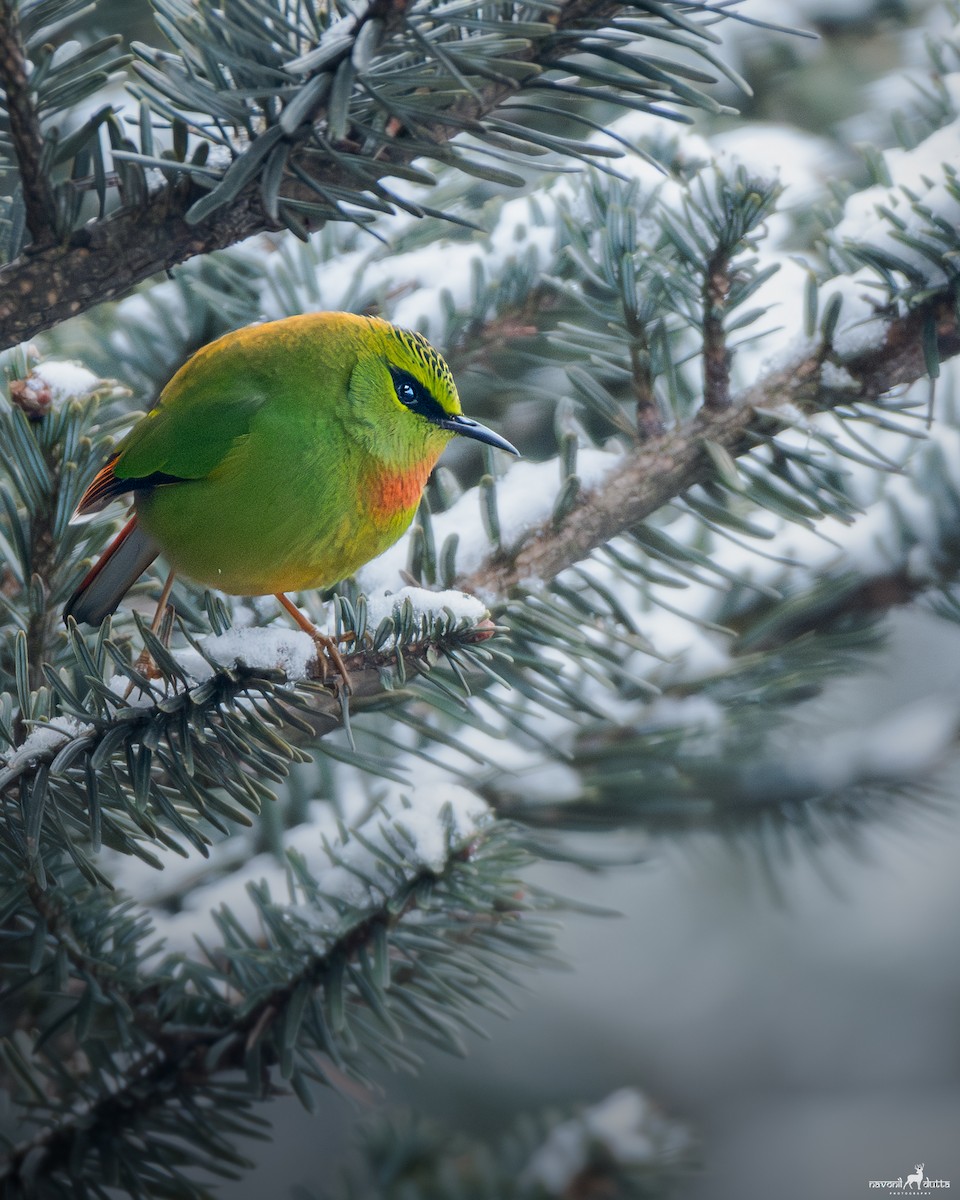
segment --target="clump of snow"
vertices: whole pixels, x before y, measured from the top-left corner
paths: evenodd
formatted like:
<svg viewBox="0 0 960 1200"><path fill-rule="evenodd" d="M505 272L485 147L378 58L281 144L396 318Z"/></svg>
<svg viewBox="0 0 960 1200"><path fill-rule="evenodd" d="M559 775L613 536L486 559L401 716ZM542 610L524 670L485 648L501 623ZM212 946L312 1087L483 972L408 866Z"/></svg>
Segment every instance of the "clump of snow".
<svg viewBox="0 0 960 1200"><path fill-rule="evenodd" d="M726 158L743 165L754 174L765 178L776 176L783 188L780 207L797 208L810 206L821 196L827 183L837 173L839 156L835 144L827 139L800 130L785 124L757 122L749 122L713 136L711 143L714 154L719 153L720 166Z"/></svg>
<svg viewBox="0 0 960 1200"><path fill-rule="evenodd" d="M843 367L826 360L821 367L821 381L825 387L839 390L850 389L859 390L859 385L856 379Z"/></svg>
<svg viewBox="0 0 960 1200"><path fill-rule="evenodd" d="M887 320L877 315L877 307L884 299L877 287L877 277L867 269L861 269L853 274L836 276L823 284L819 290L820 312L824 312L832 297L839 296L841 306L839 316L832 339L833 350L843 359L853 359L868 351L879 348L884 344L889 324Z"/></svg>
<svg viewBox="0 0 960 1200"><path fill-rule="evenodd" d="M92 732L93 726L87 723L83 723L71 716L64 715L53 718L49 723L38 725L32 729L22 744L13 751L3 764L3 769L0 773L0 784L12 778L23 768L42 756L70 741Z"/></svg>
<svg viewBox="0 0 960 1200"><path fill-rule="evenodd" d="M642 1092L624 1087L579 1115L554 1127L540 1147L534 1152L523 1171L522 1178L527 1185L539 1185L550 1195L561 1197L571 1195L578 1176L589 1166L598 1152L606 1162L612 1159L617 1166L626 1169L659 1165L674 1160L690 1148L690 1136L684 1125L663 1116Z"/></svg>
<svg viewBox="0 0 960 1200"><path fill-rule="evenodd" d="M416 791L406 802L400 795L389 800L357 829L357 837L337 835L328 804L316 806L315 818L285 835L284 848L297 853L329 899L321 909L299 905L296 910L297 916L324 932L340 925L338 903L361 909L380 905L407 881L426 871L441 873L453 855L469 842L492 818L486 802L459 785L446 782ZM184 910L172 917L156 914L157 931L166 938L168 949L190 952L197 937L209 945L219 937L212 913L226 904L245 928L253 928L257 921L256 909L248 887L265 881L275 897L288 892L286 869L272 854L260 854L209 886L192 888L185 898ZM389 869L384 858L397 866Z"/></svg>
<svg viewBox="0 0 960 1200"><path fill-rule="evenodd" d="M397 615L405 602L409 601L413 608L415 620L420 621L425 617L435 619L452 615L455 623L477 624L489 614L486 606L477 598L455 590L431 591L417 587L406 586L391 594L385 590L367 596L368 628L374 631L385 618Z"/></svg>
<svg viewBox="0 0 960 1200"><path fill-rule="evenodd" d="M198 684L209 680L214 674L213 668L200 652L191 647L176 649L173 654L179 667L189 679Z"/></svg>
<svg viewBox="0 0 960 1200"><path fill-rule="evenodd" d="M81 397L90 394L100 387L102 381L88 369L74 362L51 360L46 360L35 366L25 383L28 390L33 388L46 390L54 404L61 403L68 399Z"/></svg>
<svg viewBox="0 0 960 1200"><path fill-rule="evenodd" d="M148 691L144 690L132 683L130 679L120 674L114 674L106 681L105 686L129 707L143 708L152 707L156 704L157 698Z"/></svg>
<svg viewBox="0 0 960 1200"><path fill-rule="evenodd" d="M817 342L806 337L804 330L804 298L807 275L807 268L793 256L772 251L766 239L757 250L757 269L762 270L774 263L779 268L758 287L751 297L751 306L764 313L760 318L746 327L740 340L733 342L734 353L732 364L733 380L738 387L749 388L770 371L809 354L816 348Z"/></svg>
<svg viewBox="0 0 960 1200"><path fill-rule="evenodd" d="M312 637L304 631L280 625L255 626L248 623L258 615L253 607L240 611L241 624L220 635L209 636L199 643L203 653L191 647L181 649L174 653L179 666L194 682L204 682L212 676L213 669L205 656L226 667L242 665L255 670L281 669L290 683L308 678L317 658L317 646ZM486 606L479 600L456 590L434 591L413 587L404 587L391 594L385 588L368 595L368 629L372 631L387 617L394 615L408 599L413 606L415 619L448 617L452 614L454 623L477 624L488 615ZM107 685L122 697L129 682L120 677L114 677ZM147 706L155 701L135 690L127 702Z"/></svg>
<svg viewBox="0 0 960 1200"><path fill-rule="evenodd" d="M200 643L206 655L226 667L242 665L255 670L281 669L290 682L308 678L310 664L317 660L317 646L312 637L304 631L277 626L259 627L243 626L205 639ZM212 673L209 664L193 649L177 652L177 661L191 677L199 682L209 678Z"/></svg>
<svg viewBox="0 0 960 1200"><path fill-rule="evenodd" d="M960 223L960 199L950 190L948 172L956 169L960 122L960 118L934 132L911 150L896 148L885 151L883 157L891 182L890 188L879 184L851 195L846 201L843 217L832 233L837 243L866 244L905 263L930 286L940 286L948 280L948 272L942 265L945 244L931 234L931 227L935 220L955 229ZM905 236L927 248L927 253L904 241ZM893 214L901 227L884 214L884 209Z"/></svg>
<svg viewBox="0 0 960 1200"><path fill-rule="evenodd" d="M324 890L353 904L376 903L386 898L394 888L391 875L386 875L382 886L367 880L380 874L376 850L394 859L401 850L405 876L410 878L424 870L439 872L446 866L452 847L460 846L478 833L480 828L491 816L485 801L459 785L449 784L417 793L410 807L398 805L374 815L358 831L358 838L338 843L327 856L337 866L323 872Z"/></svg>

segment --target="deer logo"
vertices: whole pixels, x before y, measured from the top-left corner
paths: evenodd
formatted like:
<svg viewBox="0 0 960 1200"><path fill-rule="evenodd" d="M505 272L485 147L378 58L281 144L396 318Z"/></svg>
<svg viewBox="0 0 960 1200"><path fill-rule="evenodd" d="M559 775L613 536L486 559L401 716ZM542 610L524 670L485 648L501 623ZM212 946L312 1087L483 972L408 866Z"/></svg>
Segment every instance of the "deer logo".
<svg viewBox="0 0 960 1200"><path fill-rule="evenodd" d="M915 1164L915 1172L907 1176L904 1185L905 1189L910 1189L915 1182L919 1192L922 1188L924 1177L924 1163Z"/></svg>

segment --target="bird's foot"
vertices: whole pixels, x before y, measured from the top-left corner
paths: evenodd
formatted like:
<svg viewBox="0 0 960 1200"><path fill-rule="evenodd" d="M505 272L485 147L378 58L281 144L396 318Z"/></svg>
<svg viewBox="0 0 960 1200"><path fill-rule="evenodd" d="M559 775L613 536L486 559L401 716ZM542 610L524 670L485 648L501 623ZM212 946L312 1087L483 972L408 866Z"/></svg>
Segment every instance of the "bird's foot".
<svg viewBox="0 0 960 1200"><path fill-rule="evenodd" d="M162 674L158 668L149 650L145 647L139 655L134 664L134 670L139 674L149 680L154 680L162 677ZM128 684L123 696L123 700L127 700L138 686L132 678Z"/></svg>
<svg viewBox="0 0 960 1200"><path fill-rule="evenodd" d="M163 646L169 646L175 617L175 611L172 605L165 604L163 610L158 612L151 627L151 632L156 633ZM157 665L149 649L145 645L134 664L134 670L149 680L161 679L164 675ZM124 700L128 699L136 685L132 679L124 693Z"/></svg>
<svg viewBox="0 0 960 1200"><path fill-rule="evenodd" d="M346 640L342 635L333 638L323 633L282 593L275 593L275 597L300 628L309 634L313 639L318 651L318 659L321 675L321 681L325 683L327 678L326 665L327 658L331 661L340 677L343 695L349 695L352 690L349 674L338 646L339 640Z"/></svg>
<svg viewBox="0 0 960 1200"><path fill-rule="evenodd" d="M351 694L352 688L349 673L344 660L339 650L338 643L342 638L331 637L315 629L312 634L318 651L318 661L320 666L322 682L326 682L327 676L326 662L329 658L340 680L340 685L346 695Z"/></svg>

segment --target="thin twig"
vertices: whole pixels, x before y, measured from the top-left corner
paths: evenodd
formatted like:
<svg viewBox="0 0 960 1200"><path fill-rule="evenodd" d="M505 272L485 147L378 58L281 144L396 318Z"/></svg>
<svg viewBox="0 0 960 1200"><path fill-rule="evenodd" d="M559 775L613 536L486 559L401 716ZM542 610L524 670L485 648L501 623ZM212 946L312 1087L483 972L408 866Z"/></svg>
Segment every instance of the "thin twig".
<svg viewBox="0 0 960 1200"><path fill-rule="evenodd" d="M637 431L641 439L645 441L662 436L664 429L655 390L649 343L641 322L637 321L628 321L627 331L630 338L630 356L635 404Z"/></svg>
<svg viewBox="0 0 960 1200"><path fill-rule="evenodd" d="M709 411L722 411L730 406L730 354L727 347L723 320L730 288L729 259L727 251L718 249L708 262L702 286L703 312L703 344L704 408Z"/></svg>

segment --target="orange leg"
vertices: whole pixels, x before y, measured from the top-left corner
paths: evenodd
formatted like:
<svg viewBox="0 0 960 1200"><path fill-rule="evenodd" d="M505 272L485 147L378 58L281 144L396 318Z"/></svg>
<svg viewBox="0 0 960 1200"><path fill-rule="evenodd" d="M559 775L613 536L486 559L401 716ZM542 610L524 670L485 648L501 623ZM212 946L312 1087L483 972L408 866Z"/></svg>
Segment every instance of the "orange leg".
<svg viewBox="0 0 960 1200"><path fill-rule="evenodd" d="M348 694L351 690L349 675L344 661L339 651L336 640L322 633L306 618L286 595L282 593L276 593L275 597L300 628L312 637L320 650L326 652L341 678L345 690ZM321 670L323 666L323 655L320 656Z"/></svg>
<svg viewBox="0 0 960 1200"><path fill-rule="evenodd" d="M156 633L160 627L163 617L164 612L167 606L175 577L175 571L171 570L163 586L156 611L151 626L151 632Z"/></svg>
<svg viewBox="0 0 960 1200"><path fill-rule="evenodd" d="M171 570L163 586L156 610L150 627L151 633L157 633L161 628L175 577L175 571ZM134 668L149 678L156 678L159 674L148 649L144 648L138 657ZM125 699L132 693L133 686L132 680L125 694ZM165 635L169 637L169 626Z"/></svg>

